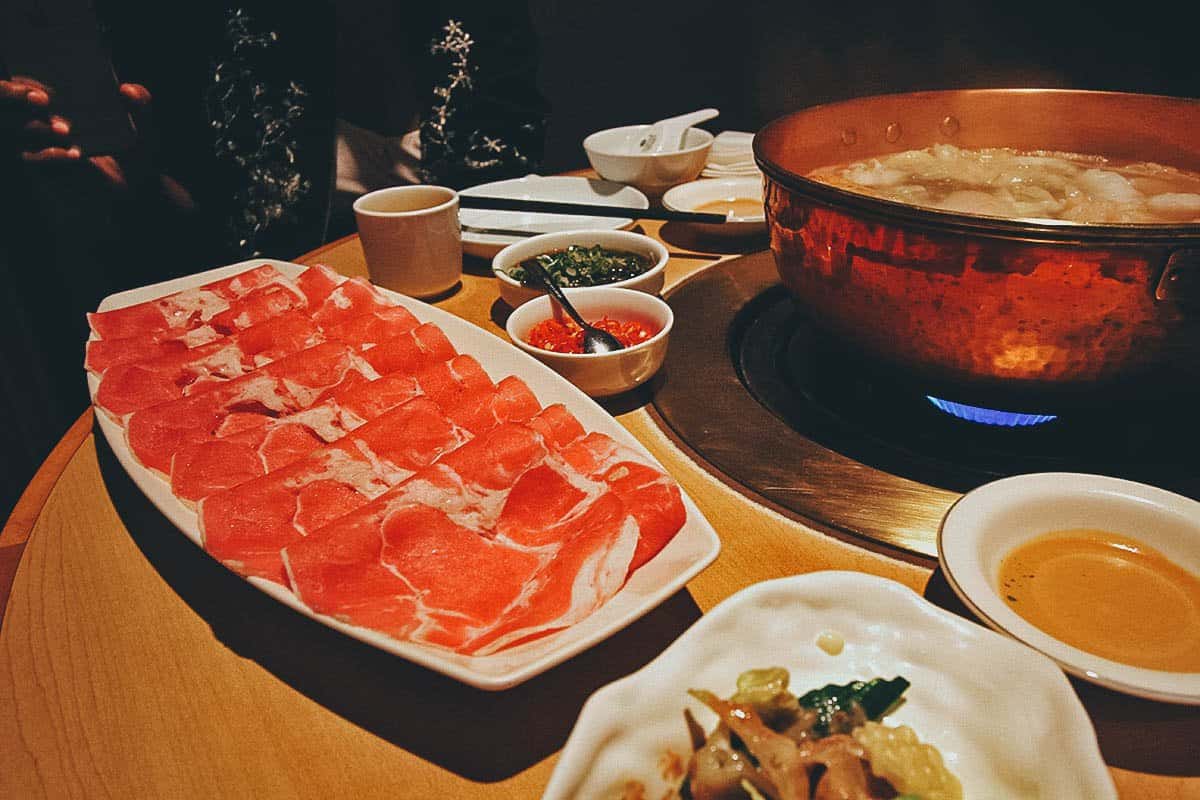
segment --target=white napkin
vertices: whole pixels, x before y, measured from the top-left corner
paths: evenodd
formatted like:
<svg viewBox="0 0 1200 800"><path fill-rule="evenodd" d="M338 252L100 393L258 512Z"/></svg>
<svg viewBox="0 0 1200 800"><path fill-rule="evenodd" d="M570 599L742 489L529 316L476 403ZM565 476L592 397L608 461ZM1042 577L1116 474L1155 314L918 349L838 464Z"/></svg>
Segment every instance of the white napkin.
<svg viewBox="0 0 1200 800"><path fill-rule="evenodd" d="M723 131L715 136L705 167L701 177L732 177L755 176L761 174L754 161L752 149L754 133L739 131Z"/></svg>

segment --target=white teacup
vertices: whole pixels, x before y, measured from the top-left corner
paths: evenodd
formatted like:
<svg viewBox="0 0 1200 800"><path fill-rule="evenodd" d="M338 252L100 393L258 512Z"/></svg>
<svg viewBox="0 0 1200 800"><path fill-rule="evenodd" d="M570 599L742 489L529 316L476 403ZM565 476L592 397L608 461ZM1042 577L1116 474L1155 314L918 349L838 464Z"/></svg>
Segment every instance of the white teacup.
<svg viewBox="0 0 1200 800"><path fill-rule="evenodd" d="M352 204L371 282L412 297L431 297L448 292L462 280L462 253L458 194L450 188L429 185L387 187L362 195Z"/></svg>

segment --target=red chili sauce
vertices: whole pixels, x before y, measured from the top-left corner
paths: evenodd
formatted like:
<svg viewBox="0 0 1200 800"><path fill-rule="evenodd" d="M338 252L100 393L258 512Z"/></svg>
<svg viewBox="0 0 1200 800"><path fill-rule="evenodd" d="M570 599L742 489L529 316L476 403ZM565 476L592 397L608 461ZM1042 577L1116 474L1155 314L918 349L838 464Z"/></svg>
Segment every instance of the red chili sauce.
<svg viewBox="0 0 1200 800"><path fill-rule="evenodd" d="M528 338L530 344L541 349L555 352L583 354L583 333L581 328L569 319L559 320L551 318L537 323L530 331ZM650 339L656 333L637 321L620 322L606 316L590 323L594 326L612 334L627 348Z"/></svg>

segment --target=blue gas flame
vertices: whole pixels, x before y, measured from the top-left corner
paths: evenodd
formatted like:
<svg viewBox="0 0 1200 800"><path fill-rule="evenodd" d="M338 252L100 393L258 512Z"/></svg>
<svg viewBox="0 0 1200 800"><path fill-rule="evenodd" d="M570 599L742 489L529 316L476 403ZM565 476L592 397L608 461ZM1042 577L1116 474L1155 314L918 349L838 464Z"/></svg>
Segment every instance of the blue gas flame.
<svg viewBox="0 0 1200 800"><path fill-rule="evenodd" d="M985 425L1011 427L1026 427L1044 424L1057 419L1057 414L1024 413L993 409L955 402L927 395L927 399L939 410L958 418Z"/></svg>

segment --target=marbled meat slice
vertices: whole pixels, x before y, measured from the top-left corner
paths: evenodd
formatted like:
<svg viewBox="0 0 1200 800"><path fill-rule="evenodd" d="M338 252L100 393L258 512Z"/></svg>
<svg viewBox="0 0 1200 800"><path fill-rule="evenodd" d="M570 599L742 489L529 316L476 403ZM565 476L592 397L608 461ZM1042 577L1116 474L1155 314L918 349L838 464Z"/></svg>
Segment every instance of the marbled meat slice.
<svg viewBox="0 0 1200 800"><path fill-rule="evenodd" d="M88 315L97 331L106 331L104 338L92 338L86 344L85 368L97 375L116 365L143 362L159 357L192 349L290 312L319 310L337 286L347 280L321 265L305 269L294 282L269 265L241 275L245 280L239 283L236 277L214 284L218 290L230 284L238 291L227 289L213 293L205 286L123 309ZM171 314L172 327L155 328L152 322L163 317L162 307L174 308ZM350 341L356 331L352 329L327 338ZM334 308L331 320L339 320L347 313ZM350 313L365 307L360 303L349 307ZM137 327L148 319L146 329Z"/></svg>
<svg viewBox="0 0 1200 800"><path fill-rule="evenodd" d="M240 378L216 384L203 393L160 404L135 412L129 417L126 432L131 451L144 466L168 475L172 457L183 445L208 440L230 414L241 411L280 415L292 413L312 406L324 400L328 394L349 383L375 379L380 376L351 349L341 344L323 343L273 362Z"/></svg>
<svg viewBox="0 0 1200 800"><path fill-rule="evenodd" d="M321 342L323 338L316 326L304 313L296 311L266 320L260 324L191 349L166 354L144 361L118 364L110 368L101 376L94 400L96 405L116 420L122 421L133 412L203 391L215 383L239 377L284 356L299 352Z"/></svg>
<svg viewBox="0 0 1200 800"><path fill-rule="evenodd" d="M402 306L397 305L380 308L370 308L367 312L344 318L335 319L323 326L323 331L329 340L350 344L364 350L389 342L419 326L420 322L410 311Z"/></svg>
<svg viewBox="0 0 1200 800"><path fill-rule="evenodd" d="M313 320L323 328L332 326L359 315L397 305L372 284L364 279L355 277L345 280L330 292L320 304L312 309Z"/></svg>
<svg viewBox="0 0 1200 800"><path fill-rule="evenodd" d="M293 591L314 610L354 624L452 649L478 631L494 625L503 611L515 602L546 557L535 549L515 547L490 536L509 489L550 454L541 436L532 427L518 423L501 423L367 504L285 549L283 553ZM400 596L412 599L414 614L403 629L379 626L372 605L361 601L365 592L381 592L390 605ZM381 579L380 564L397 577L391 582ZM485 560L438 556L469 553ZM347 559L349 553L361 559L356 566ZM469 586L460 591L456 586L464 579ZM388 542L388 561L380 560Z"/></svg>
<svg viewBox="0 0 1200 800"><path fill-rule="evenodd" d="M573 624L594 611L623 585L638 538L637 524L618 497L606 485L578 476L552 452L532 426L500 425L377 499L285 549L284 560L293 590L312 610L398 638L466 653L488 653ZM540 511L537 541L520 543L496 534L501 516L515 514L512 491L526 479L536 482L549 463L553 473L570 475L548 491L563 494L552 502L553 515ZM562 431L571 418L554 411L549 429Z"/></svg>
<svg viewBox="0 0 1200 800"><path fill-rule="evenodd" d="M391 357L378 363L397 368L376 381L349 386L319 405L285 416L247 411L230 414L214 434L220 441L201 441L179 448L171 465L172 491L187 503L253 478L256 462L259 475L293 463L320 445L340 439L345 434L423 392L446 408L452 405L443 389L453 372L446 362L430 363L436 359L455 355L446 337L414 329L390 337L379 346L395 346L406 341L405 358ZM387 333L387 326L407 324L403 315L389 315L388 310L367 327L379 333ZM524 411L530 416L538 410L519 408L519 400L505 403L507 416L514 418ZM480 367L481 380L471 384L471 390L481 393L492 386ZM337 334L348 338L356 324L343 327ZM226 459L239 467L225 471L220 463ZM375 342L375 338L368 335L367 342ZM355 324L362 316L349 320ZM507 395L519 395L508 389Z"/></svg>
<svg viewBox="0 0 1200 800"><path fill-rule="evenodd" d="M158 331L194 328L204 324L213 316L227 309L232 301L268 284L286 281L286 277L272 265L264 264L229 277L197 287L184 290L156 299L121 308L87 314L89 324L95 335L106 340L146 335Z"/></svg>
<svg viewBox="0 0 1200 800"><path fill-rule="evenodd" d="M208 324L196 328L159 331L145 335L113 339L91 339L87 341L85 353L85 369L98 376L115 365L141 362L174 353L179 353L221 338L222 334Z"/></svg>
<svg viewBox="0 0 1200 800"><path fill-rule="evenodd" d="M283 582L280 549L365 504L468 440L469 435L445 417L436 402L419 396L363 426L334 443L318 448L296 463L200 500L198 511L204 546L212 555L240 573Z"/></svg>
<svg viewBox="0 0 1200 800"><path fill-rule="evenodd" d="M562 455L578 472L594 480L603 481L621 498L637 521L640 534L639 542L630 567L631 572L652 558L670 541L686 522L686 512L679 487L673 479L628 448L602 433L592 432L563 449Z"/></svg>
<svg viewBox="0 0 1200 800"><path fill-rule="evenodd" d="M638 524L614 492L604 491L592 502L547 527L541 538L557 543L548 559L527 583L517 600L507 608L498 620L455 648L463 652L484 655L575 624L593 613L623 586L639 539Z"/></svg>
<svg viewBox="0 0 1200 800"><path fill-rule="evenodd" d="M388 374L402 369L413 371L426 366L446 361L456 355L457 351L441 329L429 322L417 326L404 335L398 335L369 349L365 357L380 374Z"/></svg>

